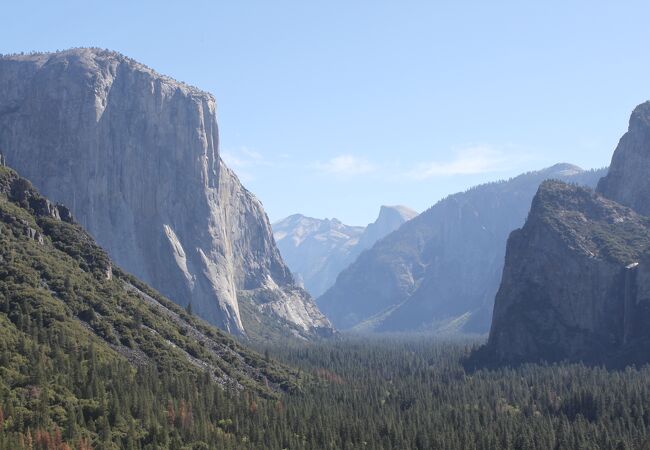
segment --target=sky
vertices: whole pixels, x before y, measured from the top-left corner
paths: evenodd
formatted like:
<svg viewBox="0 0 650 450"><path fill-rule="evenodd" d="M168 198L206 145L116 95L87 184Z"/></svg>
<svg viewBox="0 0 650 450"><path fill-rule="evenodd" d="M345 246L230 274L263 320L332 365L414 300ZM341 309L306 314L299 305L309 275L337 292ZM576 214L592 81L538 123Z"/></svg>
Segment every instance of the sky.
<svg viewBox="0 0 650 450"><path fill-rule="evenodd" d="M82 46L95 46L119 51L161 72L215 94L217 100L221 155L245 184L262 202L272 222L297 212L317 218L335 217L350 225L364 225L374 220L381 205L403 204L422 212L447 195L486 182L568 161L587 169L606 166L635 106L650 98L649 26L650 2L558 1L384 1L378 0L266 1L9 1L3 0L0 53L56 50Z"/></svg>

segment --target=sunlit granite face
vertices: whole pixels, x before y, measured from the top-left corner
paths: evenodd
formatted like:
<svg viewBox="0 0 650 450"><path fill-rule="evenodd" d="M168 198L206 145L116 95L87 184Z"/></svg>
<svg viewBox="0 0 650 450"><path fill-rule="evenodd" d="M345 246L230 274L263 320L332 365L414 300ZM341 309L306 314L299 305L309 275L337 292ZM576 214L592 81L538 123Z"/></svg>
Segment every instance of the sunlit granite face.
<svg viewBox="0 0 650 450"><path fill-rule="evenodd" d="M273 309L262 317L281 322L309 337L315 329L329 328L329 324L304 291L298 290L273 241L270 225L260 202L241 185L234 173L225 166L219 157L215 99L211 95L162 75L120 54L96 49L77 49L56 53L0 57L0 144L9 165L14 167L31 180L47 196L70 206L75 216L120 265L144 280L181 305L192 303L193 310L202 317L233 333L246 333L238 302L239 293L263 288L291 298L287 305ZM302 314L292 314L298 308Z"/></svg>

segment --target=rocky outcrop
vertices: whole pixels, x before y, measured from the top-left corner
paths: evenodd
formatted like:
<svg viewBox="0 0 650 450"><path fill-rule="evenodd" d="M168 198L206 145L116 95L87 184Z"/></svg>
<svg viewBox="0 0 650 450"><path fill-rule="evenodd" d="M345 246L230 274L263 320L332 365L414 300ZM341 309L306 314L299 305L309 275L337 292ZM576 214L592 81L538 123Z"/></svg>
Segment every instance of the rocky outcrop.
<svg viewBox="0 0 650 450"><path fill-rule="evenodd" d="M647 325L650 321L650 180L650 101L636 107L631 116L628 129L616 148L608 174L599 181L597 193L559 183L544 183L535 198L528 219L522 229L514 231L509 238L501 286L495 300L494 315L488 344L472 356L478 362L499 363L503 362L575 360L620 365L649 362L650 336Z"/></svg>
<svg viewBox="0 0 650 450"><path fill-rule="evenodd" d="M509 237L502 281L495 301L494 314L488 344L482 351L493 362L505 362L579 360L590 362L608 362L623 359L627 362L647 360L650 336L647 325L650 320L650 219L599 195L591 190L550 180L541 186L532 204L530 215L522 229L514 231Z"/></svg>
<svg viewBox="0 0 650 450"><path fill-rule="evenodd" d="M441 201L374 245L371 249L361 254L355 262L340 274L334 286L316 300L320 308L337 327L342 329L353 328L360 331L430 331L441 332L488 333L494 299L501 278L506 241L510 232L523 224L536 191L543 179L554 178L594 186L605 171L583 171L578 167L567 164L559 164L545 170L524 174L510 180L474 187L466 192L453 195Z"/></svg>
<svg viewBox="0 0 650 450"><path fill-rule="evenodd" d="M339 273L356 259L361 252L373 246L375 242L387 235L409 220L416 216L416 212L404 206L381 206L378 218L366 227L349 226L336 219L315 219L298 214L287 217L273 225L274 236L284 259L292 271L303 283L305 288L314 296L320 295L333 285Z"/></svg>
<svg viewBox="0 0 650 450"><path fill-rule="evenodd" d="M635 108L630 118L628 131L621 138L612 158L611 164L608 174L598 183L598 191L606 197L626 206L630 207L639 213L650 217L650 102L645 102Z"/></svg>
<svg viewBox="0 0 650 450"><path fill-rule="evenodd" d="M357 244L352 251L350 263L360 254L365 250L370 248L378 241L396 230L404 224L418 215L417 212L405 206L401 205L388 206L382 205L377 219L366 227Z"/></svg>
<svg viewBox="0 0 650 450"><path fill-rule="evenodd" d="M57 53L0 57L0 144L9 165L16 168L49 197L70 206L78 222L86 228L120 265L181 305L192 303L193 310L202 317L233 333L244 333L247 325L242 323L238 301L239 293L263 288L294 293L294 280L274 244L270 226L261 204L223 163L219 155L215 99L209 94L156 73L143 65L116 53L94 49L78 49ZM310 297L303 293L294 302L309 313L295 324L290 313L277 311L267 316L269 320L286 319L302 334L311 335L316 329L329 328L328 322L313 305Z"/></svg>

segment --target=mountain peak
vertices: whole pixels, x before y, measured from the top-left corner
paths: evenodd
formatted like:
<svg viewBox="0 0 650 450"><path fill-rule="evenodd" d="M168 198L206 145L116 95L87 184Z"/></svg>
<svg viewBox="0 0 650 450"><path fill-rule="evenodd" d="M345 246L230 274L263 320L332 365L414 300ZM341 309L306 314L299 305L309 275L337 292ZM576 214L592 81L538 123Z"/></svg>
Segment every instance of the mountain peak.
<svg viewBox="0 0 650 450"><path fill-rule="evenodd" d="M646 130L650 129L650 101L646 101L636 106L632 113L630 117L629 124L629 130L638 130L642 129Z"/></svg>
<svg viewBox="0 0 650 450"><path fill-rule="evenodd" d="M641 214L650 216L650 163L650 102L646 102L637 106L631 114L628 130L620 140L614 152L608 174L599 181L598 191L608 198L631 208Z"/></svg>
<svg viewBox="0 0 650 450"><path fill-rule="evenodd" d="M345 225L337 218L325 219L306 218L301 215L293 215L273 224L273 233L282 255L294 274L303 281L307 290L315 296L324 293L335 281L338 274L356 259L359 254L373 246L375 242L395 230L404 223L417 215L415 211L401 205L389 206L383 205L375 222L365 227Z"/></svg>
<svg viewBox="0 0 650 450"><path fill-rule="evenodd" d="M581 167L568 163L558 163L548 168L543 170L543 171L547 172L551 175L564 176L569 176L578 174L584 171Z"/></svg>
<svg viewBox="0 0 650 450"><path fill-rule="evenodd" d="M377 219L375 223L390 216L396 214L400 216L403 221L407 221L413 218L419 214L416 211L406 206L402 205L382 205Z"/></svg>
<svg viewBox="0 0 650 450"><path fill-rule="evenodd" d="M398 229L402 225L419 214L413 210L403 205L393 205L395 206L382 205L377 218L374 222L368 225L359 240L358 250L355 256L361 253L361 251L371 248L376 242Z"/></svg>

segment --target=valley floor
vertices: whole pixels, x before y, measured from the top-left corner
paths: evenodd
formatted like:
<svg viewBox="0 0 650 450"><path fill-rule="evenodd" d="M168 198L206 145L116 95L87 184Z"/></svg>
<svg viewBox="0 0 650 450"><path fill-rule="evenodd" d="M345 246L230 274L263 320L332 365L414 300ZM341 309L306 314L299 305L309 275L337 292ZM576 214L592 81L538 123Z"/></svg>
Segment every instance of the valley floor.
<svg viewBox="0 0 650 450"><path fill-rule="evenodd" d="M443 341L421 336L360 337L348 335L336 340L317 343L282 343L258 349L270 365L274 359L299 369L300 386L277 396L261 396L244 392L237 394L224 392L208 378L163 377L150 370L134 371L123 363L111 363L98 357L90 347L78 354L78 363L61 354L50 360L46 348L36 342L58 342L48 333L0 343L0 370L11 377L0 379L0 449L162 449L433 449L638 449L647 444L650 421L650 366L614 371L580 365L532 365L494 370L465 371L462 363L477 341ZM59 338L61 349L75 345ZM22 359L23 366L12 365Z"/></svg>
<svg viewBox="0 0 650 450"><path fill-rule="evenodd" d="M480 344L476 341L442 342L431 337L391 336L387 337L345 337L338 341L314 344L268 347L267 352L284 362L316 374L324 383L301 396L288 398L283 414L295 433L303 438L302 443L285 441L279 445L289 448L367 449L629 449L646 448L650 423L650 367L630 368L624 371L609 371L603 368L580 365L532 365L494 370L465 371L462 363L471 349Z"/></svg>

